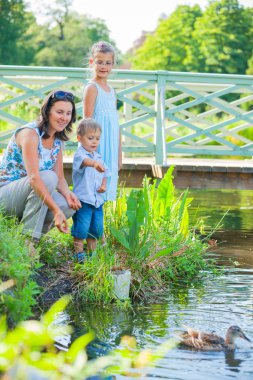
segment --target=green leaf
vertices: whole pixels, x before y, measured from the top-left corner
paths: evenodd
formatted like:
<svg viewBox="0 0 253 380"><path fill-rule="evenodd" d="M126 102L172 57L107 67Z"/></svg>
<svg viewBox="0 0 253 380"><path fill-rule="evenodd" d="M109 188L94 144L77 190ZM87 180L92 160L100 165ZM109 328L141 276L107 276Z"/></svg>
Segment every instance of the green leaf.
<svg viewBox="0 0 253 380"><path fill-rule="evenodd" d="M72 344L68 351L68 356L71 362L75 360L80 352L84 350L89 343L95 338L95 334L92 332L90 332L76 339Z"/></svg>
<svg viewBox="0 0 253 380"><path fill-rule="evenodd" d="M45 326L49 326L55 319L58 313L64 311L71 299L71 296L67 295L66 295L62 297L52 305L50 309L44 314L42 318L42 322Z"/></svg>
<svg viewBox="0 0 253 380"><path fill-rule="evenodd" d="M112 226L110 226L110 230L113 235L118 241L121 244L128 250L130 250L129 242L128 242L126 237L124 233L124 232L118 230L114 227Z"/></svg>

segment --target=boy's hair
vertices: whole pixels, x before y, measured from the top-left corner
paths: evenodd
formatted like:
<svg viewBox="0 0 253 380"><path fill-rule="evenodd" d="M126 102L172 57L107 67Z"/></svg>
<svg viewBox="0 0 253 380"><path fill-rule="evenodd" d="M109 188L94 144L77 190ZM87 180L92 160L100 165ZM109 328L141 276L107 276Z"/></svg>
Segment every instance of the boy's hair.
<svg viewBox="0 0 253 380"><path fill-rule="evenodd" d="M99 130L101 134L102 130L102 129L99 123L97 123L94 119L90 118L86 118L86 119L81 120L79 124L78 123L77 131L77 135L79 136L83 136L90 130L94 131L95 133L98 129Z"/></svg>
<svg viewBox="0 0 253 380"><path fill-rule="evenodd" d="M113 57L113 62L115 62L115 58L116 54L115 49L111 44L105 41L99 41L95 43L94 43L91 48L90 53L91 58L95 59L94 58L97 53L111 53Z"/></svg>

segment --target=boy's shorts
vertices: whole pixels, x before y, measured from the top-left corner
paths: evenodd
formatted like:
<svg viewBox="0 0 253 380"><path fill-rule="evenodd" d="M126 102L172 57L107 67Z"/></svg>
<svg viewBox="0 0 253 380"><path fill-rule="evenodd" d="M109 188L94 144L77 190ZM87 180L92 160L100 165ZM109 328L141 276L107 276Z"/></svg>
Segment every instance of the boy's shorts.
<svg viewBox="0 0 253 380"><path fill-rule="evenodd" d="M95 206L82 202L81 203L82 207L78 210L77 210L73 216L73 224L71 230L71 235L76 238L80 239L93 238L97 239L102 237L103 233L103 205L97 208Z"/></svg>

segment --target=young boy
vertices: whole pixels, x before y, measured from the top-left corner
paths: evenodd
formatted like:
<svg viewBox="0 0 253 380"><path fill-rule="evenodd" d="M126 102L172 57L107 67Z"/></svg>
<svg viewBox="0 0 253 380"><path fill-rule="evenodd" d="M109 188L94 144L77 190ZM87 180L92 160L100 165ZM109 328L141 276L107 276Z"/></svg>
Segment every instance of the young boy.
<svg viewBox="0 0 253 380"><path fill-rule="evenodd" d="M77 137L79 146L74 156L73 165L73 191L81 202L82 207L73 215L73 223L71 233L74 239L74 248L75 252L74 257L78 262L82 262L85 258L83 240L86 239L88 252L92 252L96 249L97 239L101 238L103 234L103 208L104 198L103 194L106 190L106 177L110 176L109 170L101 158L100 154L96 151L100 141L101 131L101 127L95 120L88 118L81 121L78 126L77 131Z"/></svg>

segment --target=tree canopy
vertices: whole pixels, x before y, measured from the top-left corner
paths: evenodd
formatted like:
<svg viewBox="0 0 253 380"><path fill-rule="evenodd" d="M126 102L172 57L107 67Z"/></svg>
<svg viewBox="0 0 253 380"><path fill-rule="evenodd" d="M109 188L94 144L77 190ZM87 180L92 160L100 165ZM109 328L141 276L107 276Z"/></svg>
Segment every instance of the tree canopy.
<svg viewBox="0 0 253 380"><path fill-rule="evenodd" d="M29 35L26 34L27 29L29 28L29 24L35 22L35 18L32 14L25 11L24 0L0 0L0 63L4 64L26 64L30 60L33 48L29 49Z"/></svg>
<svg viewBox="0 0 253 380"><path fill-rule="evenodd" d="M1 64L33 65L48 66L83 67L87 62L85 58L92 44L101 39L106 40L115 45L110 38L109 30L104 21L100 19L90 17L73 12L70 8L72 0L58 0L55 8L51 8L47 10L47 22L42 25L38 25L35 16L26 10L25 4L23 0L0 0L0 41L1 45L0 52L0 60Z"/></svg>
<svg viewBox="0 0 253 380"><path fill-rule="evenodd" d="M253 7L246 8L241 6L238 0L210 0L208 5L204 11L197 5L192 6L184 5L179 5L173 13L159 20L157 28L152 32L147 33L140 38L137 46L135 45L125 56L125 62L131 61L132 69L182 71L246 74L253 74L253 52L252 48L253 32ZM43 25L38 24L35 15L28 11L25 0L0 0L0 64L52 66L80 67L87 66L87 54L92 44L100 39L109 41L118 49L114 41L110 37L110 32L104 20L75 12L71 8L73 0L55 0L52 6L46 10L44 14L46 21Z"/></svg>
<svg viewBox="0 0 253 380"><path fill-rule="evenodd" d="M133 68L140 69L205 72L228 73L244 74L249 66L249 61L252 54L252 44L248 42L253 40L252 8L245 8L239 5L238 0L212 0L204 12L197 6L178 6L176 10L165 20L161 20L155 32L147 37L142 46L135 51L132 57Z"/></svg>

